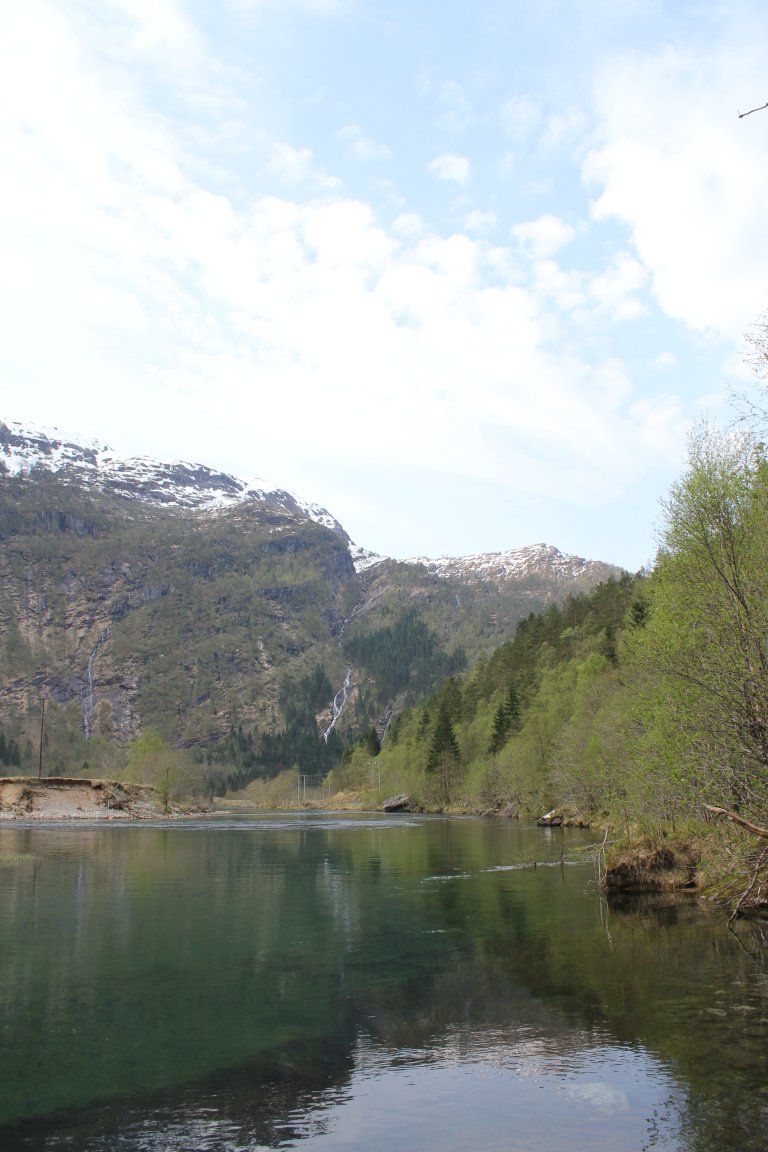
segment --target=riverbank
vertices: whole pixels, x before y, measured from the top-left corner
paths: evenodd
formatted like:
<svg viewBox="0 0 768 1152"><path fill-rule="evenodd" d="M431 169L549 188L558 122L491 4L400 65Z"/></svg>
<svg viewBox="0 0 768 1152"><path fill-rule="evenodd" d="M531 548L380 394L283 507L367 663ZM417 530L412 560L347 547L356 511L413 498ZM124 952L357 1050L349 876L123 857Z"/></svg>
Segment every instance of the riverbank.
<svg viewBox="0 0 768 1152"><path fill-rule="evenodd" d="M510 805L485 810L464 801L440 808L426 807L415 800L405 811L539 823L548 828L591 828L595 835L594 856L598 888L608 896L626 893L688 893L746 916L768 916L767 887L758 882L749 887L756 876L754 854L743 832L719 822L694 820L678 829L631 825L619 831L606 815L592 820L569 805L560 806L541 818ZM231 797L217 808L301 811L386 811L387 796L368 790L344 790L329 796L299 800L294 793L277 804L269 803L267 790L250 788L236 799Z"/></svg>
<svg viewBox="0 0 768 1152"><path fill-rule="evenodd" d="M0 820L107 820L111 821L152 819L185 814L185 810L178 804L163 805L160 795L152 786L114 781L59 777L40 778L20 777L1 777L0 782Z"/></svg>
<svg viewBox="0 0 768 1152"><path fill-rule="evenodd" d="M596 841L595 853L599 887L606 893L692 891L706 899L754 915L768 915L768 901L758 881L746 898L742 898L754 875L751 854L745 852L742 834L721 825L704 824L673 834L658 829L653 834L637 829L618 836L603 827L595 827L596 834L605 833L603 842ZM158 792L148 785L98 779L68 778L0 777L0 821L26 820L41 821L109 821L175 819L201 810L171 802L166 808ZM369 792L349 790L320 800L288 803L284 808L307 811L381 811L386 800ZM462 803L445 810L445 814L515 820L521 815L511 808L482 812ZM215 805L216 810L262 807L256 803L230 800ZM572 812L563 812L563 825L585 827L588 822ZM413 811L425 811L422 807L414 804Z"/></svg>

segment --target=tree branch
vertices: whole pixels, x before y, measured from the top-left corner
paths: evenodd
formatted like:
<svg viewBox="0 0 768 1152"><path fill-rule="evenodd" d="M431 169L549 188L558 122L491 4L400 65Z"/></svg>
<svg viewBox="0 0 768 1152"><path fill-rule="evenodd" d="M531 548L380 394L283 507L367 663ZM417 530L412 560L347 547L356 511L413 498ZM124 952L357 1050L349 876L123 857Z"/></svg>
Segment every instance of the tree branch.
<svg viewBox="0 0 768 1152"><path fill-rule="evenodd" d="M766 104L750 110L744 113L739 113L738 116L740 118L746 117L754 112L768 108L768 101Z"/></svg>
<svg viewBox="0 0 768 1152"><path fill-rule="evenodd" d="M752 823L735 813L729 810L723 808L705 804L704 808L714 816L726 818L749 831L760 838L768 839L768 828L763 828Z"/></svg>
<svg viewBox="0 0 768 1152"><path fill-rule="evenodd" d="M768 857L768 846L761 849L753 869L747 889L741 895L733 909L728 922L728 926L730 927L752 895L759 881L761 871Z"/></svg>

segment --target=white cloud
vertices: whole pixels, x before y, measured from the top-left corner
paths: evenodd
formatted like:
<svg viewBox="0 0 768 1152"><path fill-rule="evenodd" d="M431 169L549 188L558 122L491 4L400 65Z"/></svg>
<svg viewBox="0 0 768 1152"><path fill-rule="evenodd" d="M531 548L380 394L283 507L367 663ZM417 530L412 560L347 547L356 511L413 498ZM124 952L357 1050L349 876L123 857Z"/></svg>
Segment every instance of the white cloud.
<svg viewBox="0 0 768 1152"><path fill-rule="evenodd" d="M176 0L107 0L107 6L112 6L127 16L133 32L128 45L131 50L146 53L162 53L165 66L172 60L193 63L200 59L203 49L202 41L195 27L186 15L183 5Z"/></svg>
<svg viewBox="0 0 768 1152"><path fill-rule="evenodd" d="M511 228L511 234L525 251L534 259L550 257L578 234L574 226L559 218L550 214L545 214L536 219L517 223Z"/></svg>
<svg viewBox="0 0 768 1152"><path fill-rule="evenodd" d="M544 148L553 151L573 145L582 138L588 128L586 118L580 110L568 110L570 111L549 115L545 122L541 141Z"/></svg>
<svg viewBox="0 0 768 1152"><path fill-rule="evenodd" d="M656 299L667 314L698 330L710 329L728 337L738 337L765 303L768 231L765 226L765 205L768 198L768 156L749 120L737 120L738 94L758 91L764 80L764 60L759 37L741 37L737 45L727 38L706 53L667 48L657 54L622 58L605 67L596 86L600 142L591 149L584 166L585 177L595 194L592 214L598 222L614 217L627 224L637 254L649 270Z"/></svg>
<svg viewBox="0 0 768 1152"><path fill-rule="evenodd" d="M392 159L393 154L391 149L385 145L377 144L367 136L359 125L348 125L339 130L338 136L346 143L354 157L361 162L369 162L379 160L386 161Z"/></svg>
<svg viewBox="0 0 768 1152"><path fill-rule="evenodd" d="M438 98L443 109L439 122L444 129L460 132L465 131L473 121L473 117L470 102L463 87L457 81L449 81L442 84L438 91Z"/></svg>
<svg viewBox="0 0 768 1152"><path fill-rule="evenodd" d="M285 142L273 144L268 163L269 170L283 182L290 186L306 183L314 183L324 188L337 188L341 182L336 177L330 177L316 165L313 151L308 148L295 148Z"/></svg>
<svg viewBox="0 0 768 1152"><path fill-rule="evenodd" d="M425 231L425 223L422 217L418 214L414 212L406 212L397 216L393 222L392 228L395 233L406 236L411 236L418 235Z"/></svg>
<svg viewBox="0 0 768 1152"><path fill-rule="evenodd" d="M470 180L470 163L468 157L452 154L441 154L428 164L428 171L438 179L444 181L453 182L464 187Z"/></svg>
<svg viewBox="0 0 768 1152"><path fill-rule="evenodd" d="M472 233L484 234L493 231L497 223L497 217L495 212L488 210L475 209L465 215L463 223L466 230Z"/></svg>
<svg viewBox="0 0 768 1152"><path fill-rule="evenodd" d="M568 313L579 313L588 306L588 291L587 278L584 273L578 270L565 271L553 259L536 260L532 266L532 286L537 298L543 302L548 301L553 303L560 311Z"/></svg>
<svg viewBox="0 0 768 1152"><path fill-rule="evenodd" d="M616 255L604 272L594 277L589 286L589 295L596 303L599 310L607 313L616 321L636 318L647 313L647 306L635 295L647 284L648 274L646 268L629 253L623 252Z"/></svg>
<svg viewBox="0 0 768 1152"><path fill-rule="evenodd" d="M278 9L282 12L294 11L314 15L331 15L354 7L355 0L225 0L229 5L234 8L259 10Z"/></svg>

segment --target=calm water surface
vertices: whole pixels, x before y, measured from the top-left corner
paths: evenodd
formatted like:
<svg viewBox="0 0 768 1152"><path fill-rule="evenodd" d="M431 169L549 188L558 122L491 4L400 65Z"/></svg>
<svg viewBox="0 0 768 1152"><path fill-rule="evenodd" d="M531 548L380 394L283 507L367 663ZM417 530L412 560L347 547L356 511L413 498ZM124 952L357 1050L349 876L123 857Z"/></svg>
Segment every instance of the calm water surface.
<svg viewBox="0 0 768 1152"><path fill-rule="evenodd" d="M647 898L608 904L596 894L586 834L472 819L295 815L219 817L161 826L0 826L0 1149L52 1152L252 1152L272 1148L503 1152L643 1152L650 1149L761 1152L768 1150L768 952L757 928L728 933L721 913L707 914L691 901Z"/></svg>

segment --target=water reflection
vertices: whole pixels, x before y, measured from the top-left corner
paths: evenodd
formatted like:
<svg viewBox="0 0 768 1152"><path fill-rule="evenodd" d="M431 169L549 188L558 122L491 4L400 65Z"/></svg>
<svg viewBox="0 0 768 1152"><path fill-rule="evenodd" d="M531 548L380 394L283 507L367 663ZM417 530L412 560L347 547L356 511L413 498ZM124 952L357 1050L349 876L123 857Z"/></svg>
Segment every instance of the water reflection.
<svg viewBox="0 0 768 1152"><path fill-rule="evenodd" d="M156 827L0 828L0 1146L4 1149L259 1149L301 1144L305 1149L377 1148L575 1149L765 1149L768 1130L763 1064L768 1022L765 952L740 948L718 917L705 915L693 902L638 900L607 905L598 898L582 853L585 837L478 820L309 816L229 818Z"/></svg>

